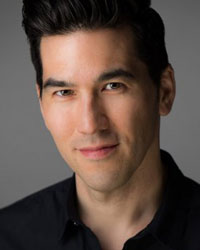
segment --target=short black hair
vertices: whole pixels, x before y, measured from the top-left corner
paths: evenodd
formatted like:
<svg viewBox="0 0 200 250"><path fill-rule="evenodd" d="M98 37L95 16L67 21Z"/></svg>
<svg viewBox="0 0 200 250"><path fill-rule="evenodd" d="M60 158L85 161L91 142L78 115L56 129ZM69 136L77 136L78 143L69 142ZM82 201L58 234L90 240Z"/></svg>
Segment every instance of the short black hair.
<svg viewBox="0 0 200 250"><path fill-rule="evenodd" d="M133 32L136 44L137 52L138 57L147 65L150 76L155 83L159 86L161 75L163 71L169 64L168 57L165 45L165 30L163 22L160 16L155 10L151 8L151 0L23 0L23 25L29 41L32 61L36 70L37 82L40 88L40 93L42 94L43 83L42 78L42 64L40 54L40 41L43 36L63 34L83 29L115 28L121 25L126 25L130 26Z"/></svg>

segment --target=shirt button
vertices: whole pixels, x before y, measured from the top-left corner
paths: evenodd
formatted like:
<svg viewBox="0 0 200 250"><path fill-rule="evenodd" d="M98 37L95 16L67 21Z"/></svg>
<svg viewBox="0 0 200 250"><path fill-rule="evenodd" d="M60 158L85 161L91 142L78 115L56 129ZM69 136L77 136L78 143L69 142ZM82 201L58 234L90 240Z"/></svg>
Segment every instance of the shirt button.
<svg viewBox="0 0 200 250"><path fill-rule="evenodd" d="M78 226L78 223L77 222L73 222L74 226Z"/></svg>

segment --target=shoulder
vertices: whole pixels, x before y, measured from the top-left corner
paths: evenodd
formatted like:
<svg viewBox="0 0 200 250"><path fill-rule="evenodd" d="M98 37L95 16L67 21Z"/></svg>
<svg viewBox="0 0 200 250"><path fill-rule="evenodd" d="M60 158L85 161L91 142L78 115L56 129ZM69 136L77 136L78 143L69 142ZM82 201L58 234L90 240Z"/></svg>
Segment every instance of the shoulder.
<svg viewBox="0 0 200 250"><path fill-rule="evenodd" d="M44 234L51 240L56 232L55 229L57 224L62 220L63 212L65 209L64 205L66 201L67 194L69 191L72 178L69 178L65 180L50 186L41 190L18 201L0 210L0 249L12 249L15 240L17 240L18 244L22 244L22 246L26 246L30 244L34 249L38 249L38 246L35 245L37 241L40 242L42 237ZM10 247L6 248L8 244ZM11 243L10 239L13 239ZM27 249L32 249L31 247Z"/></svg>
<svg viewBox="0 0 200 250"><path fill-rule="evenodd" d="M184 205L186 209L185 218L181 218L185 221L184 240L183 244L184 242L185 249L190 249L191 245L195 247L199 246L200 242L199 231L200 233L200 185L196 182L185 176L184 181L183 196L185 196L185 203Z"/></svg>
<svg viewBox="0 0 200 250"><path fill-rule="evenodd" d="M190 209L192 210L200 207L200 184L188 177L184 175L175 162L171 155L165 151L161 150L161 158L164 163L168 168L169 186L170 192L170 196L174 199L178 200L178 203L175 202L175 204L186 210Z"/></svg>
<svg viewBox="0 0 200 250"><path fill-rule="evenodd" d="M71 180L72 182L72 177L67 179L66 179L36 192L21 199L17 201L12 204L1 209L0 210L0 217L1 217L7 214L11 215L12 214L19 215L21 212L24 215L32 210L37 209L39 205L43 204L45 202L50 202L53 196L65 192L65 193L69 191Z"/></svg>
<svg viewBox="0 0 200 250"><path fill-rule="evenodd" d="M199 214L200 212L200 184L189 178L184 176L183 196L184 194L189 200L189 209L192 210L199 210Z"/></svg>

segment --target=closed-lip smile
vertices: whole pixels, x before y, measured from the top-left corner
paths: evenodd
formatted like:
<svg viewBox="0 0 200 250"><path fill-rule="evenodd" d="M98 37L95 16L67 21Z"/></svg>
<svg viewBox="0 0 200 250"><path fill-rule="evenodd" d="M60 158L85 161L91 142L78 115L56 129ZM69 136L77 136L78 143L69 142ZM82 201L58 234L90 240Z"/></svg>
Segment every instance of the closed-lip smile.
<svg viewBox="0 0 200 250"><path fill-rule="evenodd" d="M117 147L120 144L110 144L108 145L101 145L97 146L85 147L78 149L83 156L88 159L94 160L98 160L106 158L109 155L114 151L115 151Z"/></svg>

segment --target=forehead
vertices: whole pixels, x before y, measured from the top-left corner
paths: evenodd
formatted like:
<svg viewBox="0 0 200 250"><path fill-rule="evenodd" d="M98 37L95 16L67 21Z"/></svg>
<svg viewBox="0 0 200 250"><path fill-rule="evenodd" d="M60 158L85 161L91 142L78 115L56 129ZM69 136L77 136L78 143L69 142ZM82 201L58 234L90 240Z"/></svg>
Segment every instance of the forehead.
<svg viewBox="0 0 200 250"><path fill-rule="evenodd" d="M136 52L133 34L129 28L120 28L116 29L105 29L90 31L83 30L61 35L49 36L43 37L41 41L41 55L43 70L43 81L49 77L60 78L71 77L76 78L89 75L90 77L94 74L94 77L103 71L115 68L124 68L129 69L133 64L136 69L139 60L136 55Z"/></svg>

